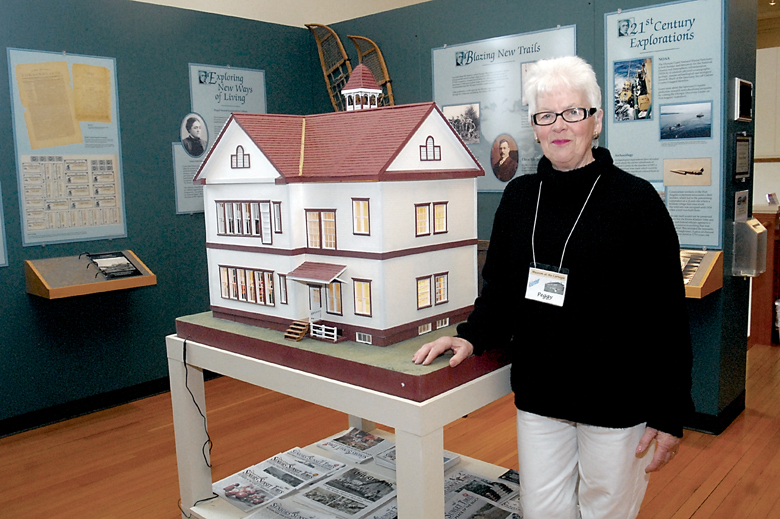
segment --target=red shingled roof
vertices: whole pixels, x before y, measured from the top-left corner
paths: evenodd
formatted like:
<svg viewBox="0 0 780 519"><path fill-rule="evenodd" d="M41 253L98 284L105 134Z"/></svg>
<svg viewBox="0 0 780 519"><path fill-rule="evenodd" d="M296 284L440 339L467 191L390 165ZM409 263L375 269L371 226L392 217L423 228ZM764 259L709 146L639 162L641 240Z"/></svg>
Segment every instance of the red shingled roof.
<svg viewBox="0 0 780 519"><path fill-rule="evenodd" d="M364 89L381 90L376 81L373 74L367 66L361 63L353 70L346 85L343 87L342 91L347 91L359 89Z"/></svg>
<svg viewBox="0 0 780 519"><path fill-rule="evenodd" d="M332 264L328 263L310 262L306 261L292 271L287 274L288 279L292 279L307 282L318 282L328 284L345 271L347 267L344 265Z"/></svg>
<svg viewBox="0 0 780 519"><path fill-rule="evenodd" d="M288 181L302 180L333 180L349 178L355 180L377 180L416 129L434 109L434 103L422 103L348 112L337 112L305 116L279 116L270 118L263 114L233 114L234 118ZM301 135L305 131L305 147L303 153L303 167L300 171ZM298 124L287 124L287 117L296 117Z"/></svg>
<svg viewBox="0 0 780 519"><path fill-rule="evenodd" d="M285 183L294 182L373 181L399 179L406 173L387 173L386 169L426 118L434 111L448 124L433 102L429 102L346 112L335 112L305 116L264 114L234 113L225 128L235 120L281 174ZM484 173L472 156L477 169L444 173L459 176L480 176ZM208 156L201 166L194 181L206 182L199 176L208 161ZM208 155L220 144L221 133ZM305 147L301 146L302 137Z"/></svg>

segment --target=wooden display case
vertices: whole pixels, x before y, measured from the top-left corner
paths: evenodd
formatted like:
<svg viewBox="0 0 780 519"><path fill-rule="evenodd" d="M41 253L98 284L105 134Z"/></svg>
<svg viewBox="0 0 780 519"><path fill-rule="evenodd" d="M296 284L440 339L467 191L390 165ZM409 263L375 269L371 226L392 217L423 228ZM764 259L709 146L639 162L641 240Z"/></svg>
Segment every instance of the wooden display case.
<svg viewBox="0 0 780 519"><path fill-rule="evenodd" d="M777 344L777 339L774 329L774 302L780 299L780 246L778 242L780 238L780 207L764 205L753 207L753 217L759 220L767 230L767 243L766 272L752 279L750 334L748 338L748 348L754 344L763 344L768 345Z"/></svg>
<svg viewBox="0 0 780 519"><path fill-rule="evenodd" d="M141 275L110 279L103 275L91 261L87 254L75 256L29 260L24 261L27 293L48 299L56 299L152 285L156 285L156 277L136 255L130 250L121 251L139 271Z"/></svg>

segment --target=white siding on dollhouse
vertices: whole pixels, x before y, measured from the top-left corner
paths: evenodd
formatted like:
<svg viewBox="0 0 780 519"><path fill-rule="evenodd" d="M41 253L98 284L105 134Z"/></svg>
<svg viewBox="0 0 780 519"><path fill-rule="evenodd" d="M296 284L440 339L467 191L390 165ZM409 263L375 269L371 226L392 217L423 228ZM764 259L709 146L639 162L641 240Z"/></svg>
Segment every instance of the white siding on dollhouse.
<svg viewBox="0 0 780 519"><path fill-rule="evenodd" d="M372 228L375 221L382 226L382 247L386 252L447 243L477 238L476 189L476 178L437 180L409 182L391 182L383 183L384 200L376 213L372 208ZM440 234L431 234L423 236L416 236L416 204L428 204L440 202L447 202L447 232Z"/></svg>
<svg viewBox="0 0 780 519"><path fill-rule="evenodd" d="M378 284L383 287L384 297L380 299L372 296L375 305L381 305L381 328L390 328L468 306L474 302L477 292L476 269L476 246L432 252L423 255L407 256L386 261L382 265L382 278ZM447 272L448 282L448 302L417 310L417 278ZM430 290L435 291L433 285Z"/></svg>
<svg viewBox="0 0 780 519"><path fill-rule="evenodd" d="M220 141L214 147L207 161L200 172L199 178L206 178L207 184L242 183L273 183L279 177L279 173L266 157L235 121L231 121L221 135ZM249 156L250 168L231 168L231 156L236 154L238 145L243 146L244 154Z"/></svg>
<svg viewBox="0 0 780 519"><path fill-rule="evenodd" d="M442 116L434 111L426 119L408 141L406 145L399 153L387 169L389 171L448 170L456 170L479 169L473 158L466 150ZM441 160L420 161L420 146L425 145L428 136L433 136L435 145L440 147Z"/></svg>

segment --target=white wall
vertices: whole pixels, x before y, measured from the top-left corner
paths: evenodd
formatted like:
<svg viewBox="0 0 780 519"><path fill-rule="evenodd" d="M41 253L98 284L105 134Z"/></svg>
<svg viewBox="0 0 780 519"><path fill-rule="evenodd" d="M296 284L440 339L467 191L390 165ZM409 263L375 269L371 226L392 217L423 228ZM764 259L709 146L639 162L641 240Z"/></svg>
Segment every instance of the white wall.
<svg viewBox="0 0 780 519"><path fill-rule="evenodd" d="M430 0L294 0L290 2L280 2L276 0L134 0L142 2L194 10L292 26L303 27L307 23L329 24L425 2Z"/></svg>
<svg viewBox="0 0 780 519"><path fill-rule="evenodd" d="M755 159L780 159L780 84L778 80L778 72L780 68L780 47L758 49L757 54L755 96ZM754 166L754 206L766 205L766 193L780 193L780 162L757 162Z"/></svg>

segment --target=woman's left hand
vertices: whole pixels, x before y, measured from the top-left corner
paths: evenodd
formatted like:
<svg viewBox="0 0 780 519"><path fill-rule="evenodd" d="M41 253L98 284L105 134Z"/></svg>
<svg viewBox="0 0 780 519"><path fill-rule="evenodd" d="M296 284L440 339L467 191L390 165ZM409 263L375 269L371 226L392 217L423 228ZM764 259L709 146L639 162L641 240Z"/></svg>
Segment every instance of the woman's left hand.
<svg viewBox="0 0 780 519"><path fill-rule="evenodd" d="M650 427L647 427L642 437L636 450L636 455L639 456L645 453L653 439L657 441L654 455L650 464L646 467L645 472L649 473L657 471L661 469L675 457L679 449L681 439L667 433L662 432Z"/></svg>

